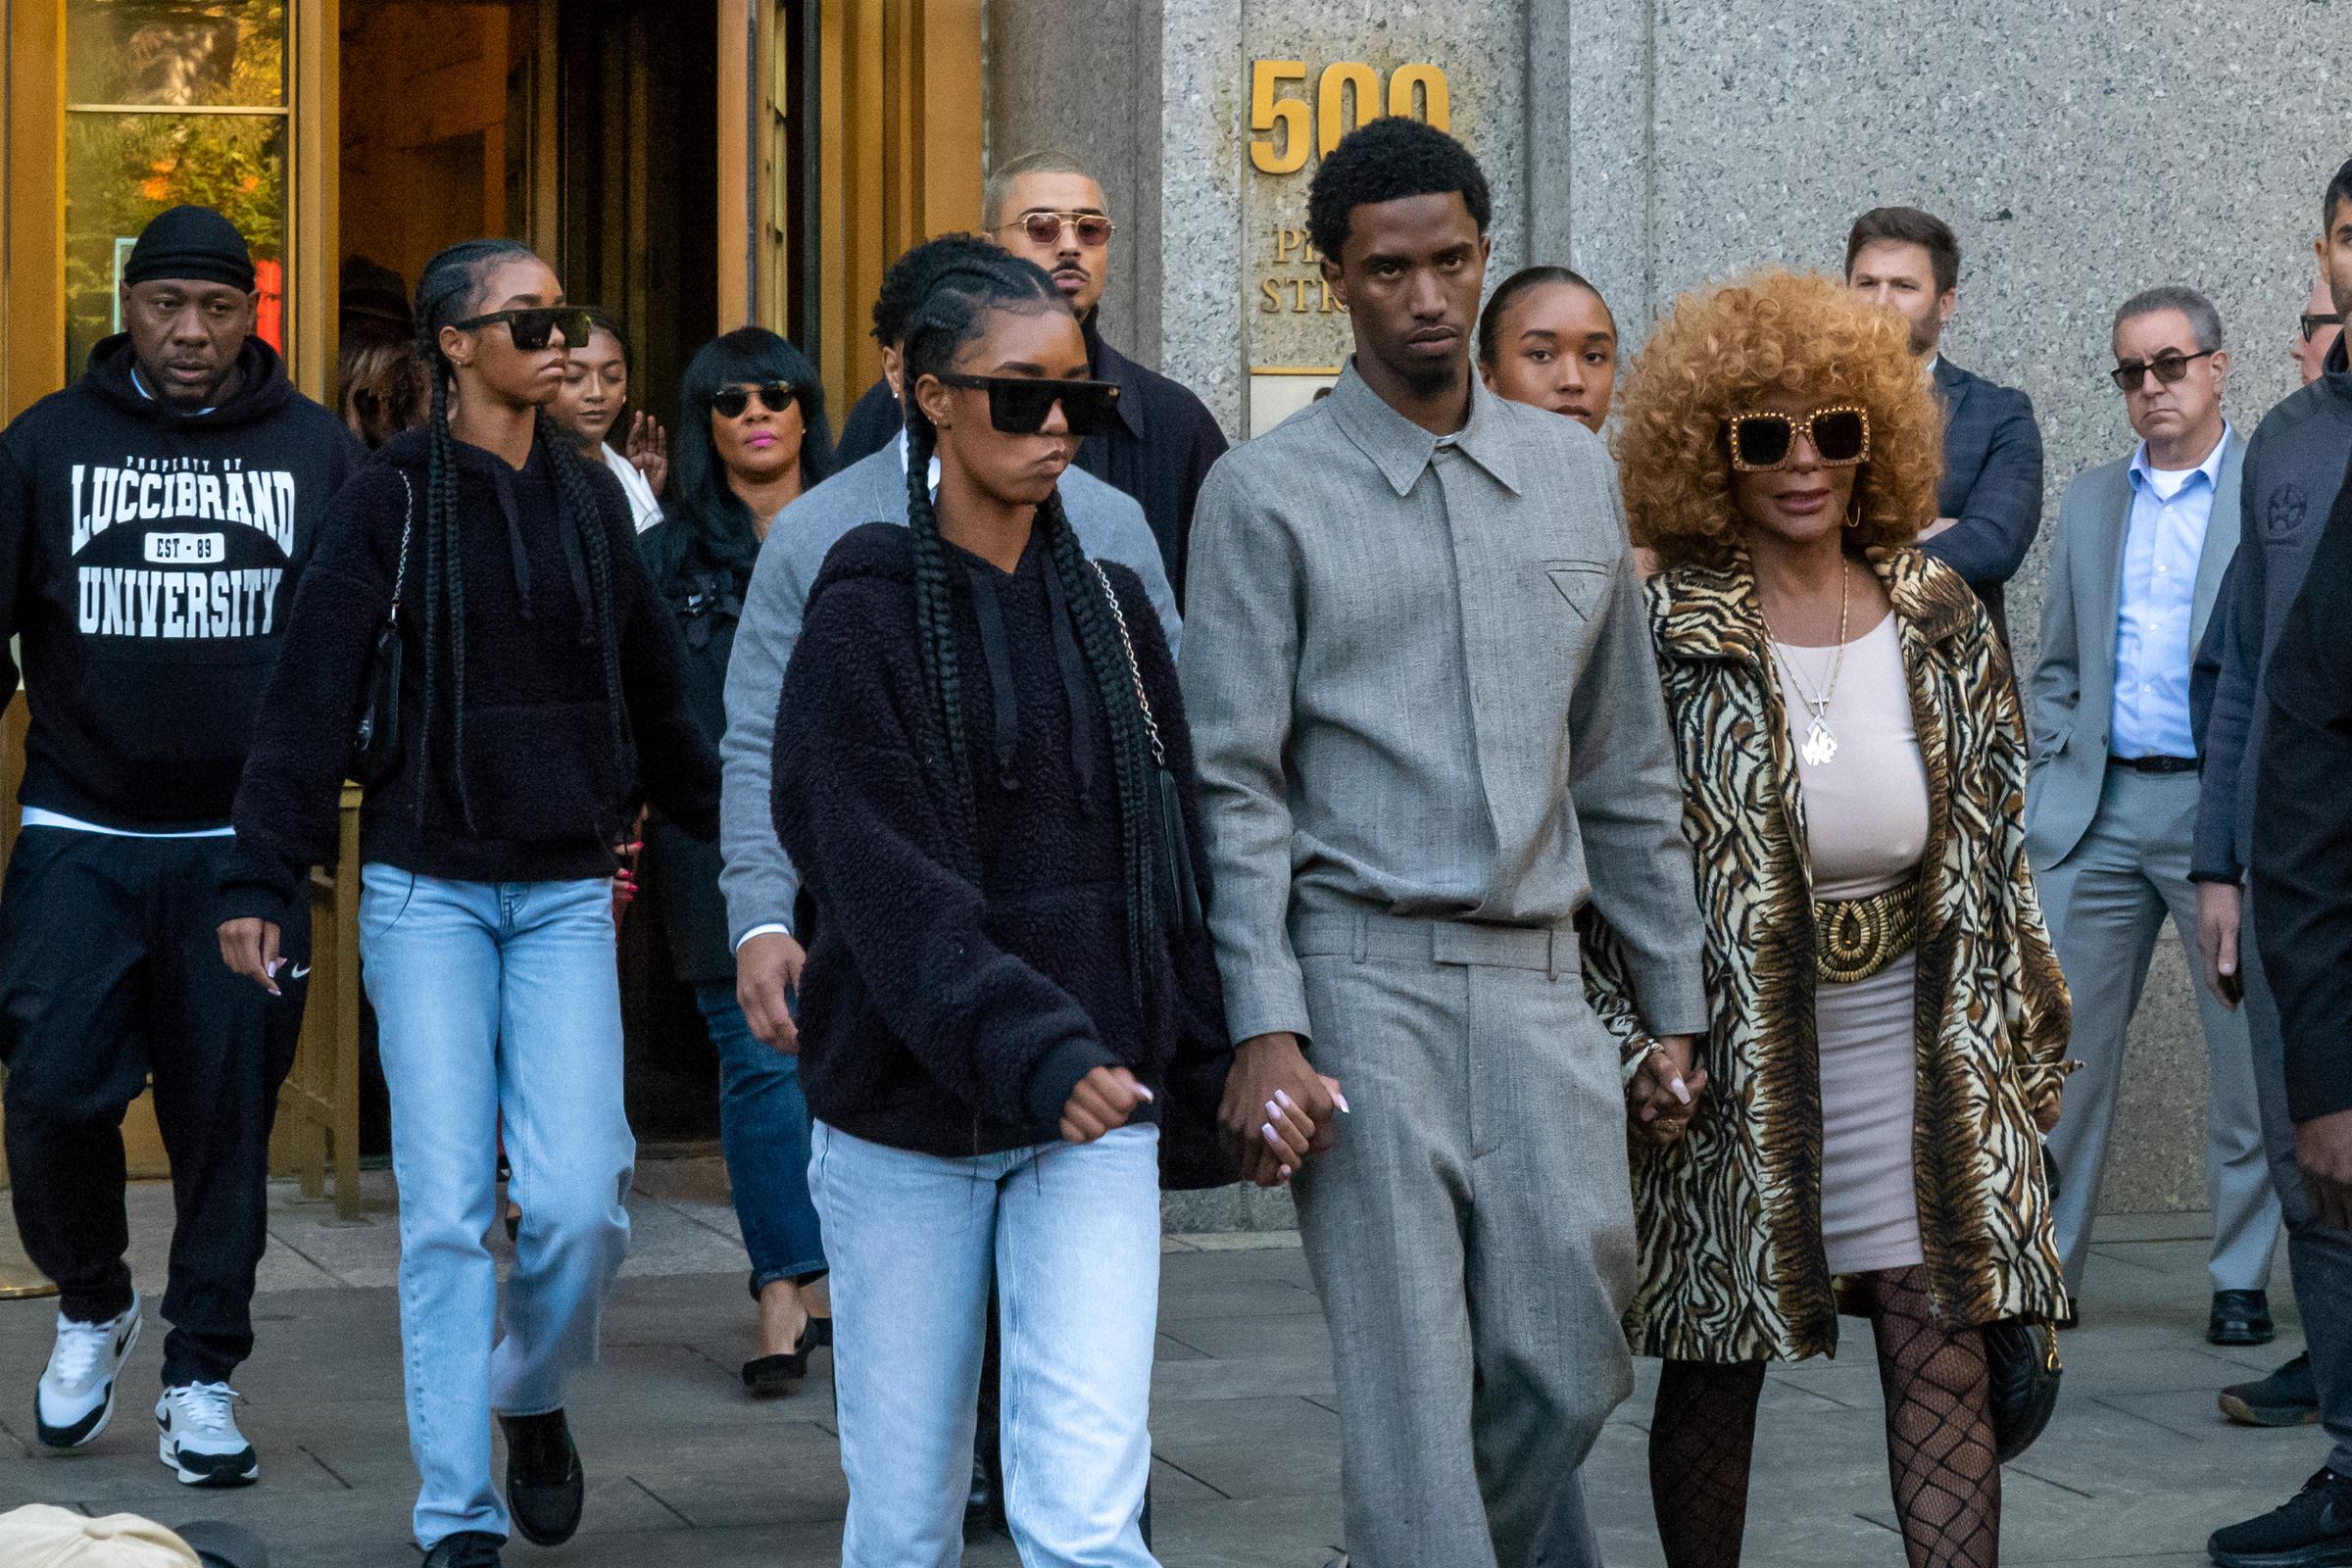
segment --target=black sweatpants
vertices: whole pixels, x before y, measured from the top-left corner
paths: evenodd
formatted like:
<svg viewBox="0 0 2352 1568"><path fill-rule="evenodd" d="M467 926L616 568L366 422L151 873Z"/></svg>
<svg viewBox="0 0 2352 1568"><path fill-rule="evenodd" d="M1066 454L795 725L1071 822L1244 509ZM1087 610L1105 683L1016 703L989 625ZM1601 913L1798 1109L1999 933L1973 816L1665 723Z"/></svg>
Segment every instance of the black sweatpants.
<svg viewBox="0 0 2352 1568"><path fill-rule="evenodd" d="M77 1321L104 1321L130 1305L122 1119L152 1074L158 1121L172 1169L176 1216L162 1314L172 1326L165 1347L164 1385L222 1381L252 1351L251 1296L266 1241L268 1150L278 1095L295 1054L311 954L307 907L282 934L278 999L226 969L219 950L220 877L233 839L135 839L47 826L23 831L0 885L0 1064L5 1064L5 1136L16 1221L30 1260L60 1287L63 1314Z"/></svg>

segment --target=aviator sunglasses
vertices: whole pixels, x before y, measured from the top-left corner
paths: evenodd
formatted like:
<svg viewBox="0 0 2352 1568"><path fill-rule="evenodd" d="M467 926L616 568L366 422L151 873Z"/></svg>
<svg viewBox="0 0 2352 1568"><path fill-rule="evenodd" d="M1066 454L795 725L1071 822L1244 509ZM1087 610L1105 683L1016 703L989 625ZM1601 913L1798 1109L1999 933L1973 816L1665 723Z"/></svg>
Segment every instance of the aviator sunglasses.
<svg viewBox="0 0 2352 1568"><path fill-rule="evenodd" d="M1086 248L1099 248L1106 244L1115 226L1110 219L1099 213L1037 210L1025 214L1003 228L1021 227L1032 243L1042 246L1058 244L1064 225L1073 229L1079 243Z"/></svg>
<svg viewBox="0 0 2352 1568"><path fill-rule="evenodd" d="M1859 465L1868 459L1869 425L1866 409L1841 406L1817 410L1799 416L1777 413L1737 414L1726 421L1733 468L1741 471L1766 471L1787 467L1792 460L1798 434L1808 437L1822 466L1844 466Z"/></svg>
<svg viewBox="0 0 2352 1568"><path fill-rule="evenodd" d="M2109 374L2119 391L2130 393L2141 389L2145 373L2153 371L2160 384L2173 385L2183 379L2192 361L2207 358L2219 350L2208 350L2188 355L2166 351L2145 362L2134 360L2121 361Z"/></svg>
<svg viewBox="0 0 2352 1568"><path fill-rule="evenodd" d="M744 416L754 395L768 412L781 415L795 402L794 387L781 383L766 383L754 388L738 386L725 387L713 393L710 400L711 410L723 418L733 419Z"/></svg>
<svg viewBox="0 0 2352 1568"><path fill-rule="evenodd" d="M459 330L475 330L500 322L507 322L515 349L534 352L548 347L553 332L561 329L566 347L584 347L593 328L592 313L585 307L555 306L502 310L453 323Z"/></svg>
<svg viewBox="0 0 2352 1568"><path fill-rule="evenodd" d="M940 372L936 378L945 385L984 390L988 394L992 428L1002 433L1025 435L1039 434L1054 404L1060 404L1070 434L1080 437L1107 433L1115 426L1119 387L1113 383L1092 380L975 375Z"/></svg>

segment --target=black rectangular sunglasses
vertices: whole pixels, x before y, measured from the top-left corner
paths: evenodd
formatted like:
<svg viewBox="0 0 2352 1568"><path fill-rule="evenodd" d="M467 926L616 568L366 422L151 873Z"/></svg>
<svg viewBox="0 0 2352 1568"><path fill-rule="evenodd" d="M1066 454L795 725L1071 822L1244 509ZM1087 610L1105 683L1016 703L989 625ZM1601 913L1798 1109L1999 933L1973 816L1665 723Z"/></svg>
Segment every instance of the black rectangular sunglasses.
<svg viewBox="0 0 2352 1568"><path fill-rule="evenodd" d="M1038 434L1054 406L1059 402L1070 433L1081 437L1107 433L1115 427L1119 386L1105 381L939 373L937 379L946 385L985 390L988 394L992 427L1003 434Z"/></svg>
<svg viewBox="0 0 2352 1568"><path fill-rule="evenodd" d="M511 309L490 313L454 323L460 330L474 330L503 321L508 324L514 347L524 351L537 351L547 347L555 330L561 329L566 348L584 347L593 328L592 313L585 307L558 306Z"/></svg>

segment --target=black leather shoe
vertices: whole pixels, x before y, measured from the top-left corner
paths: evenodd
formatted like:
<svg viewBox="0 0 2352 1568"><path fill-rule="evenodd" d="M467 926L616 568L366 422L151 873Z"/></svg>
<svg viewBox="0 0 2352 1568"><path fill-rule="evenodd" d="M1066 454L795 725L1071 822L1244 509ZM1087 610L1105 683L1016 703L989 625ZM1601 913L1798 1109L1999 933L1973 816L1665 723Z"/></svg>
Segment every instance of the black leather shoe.
<svg viewBox="0 0 2352 1568"><path fill-rule="evenodd" d="M962 1527L967 1538L989 1532L1008 1533L1001 1464L996 1454L976 1446L970 1490Z"/></svg>
<svg viewBox="0 0 2352 1568"><path fill-rule="evenodd" d="M2219 1568L2337 1568L2352 1564L2352 1480L2324 1467L2296 1496L2270 1512L2215 1533L2208 1542L2208 1553Z"/></svg>
<svg viewBox="0 0 2352 1568"><path fill-rule="evenodd" d="M506 1538L482 1532L461 1532L438 1541L425 1554L422 1568L502 1568L501 1550Z"/></svg>
<svg viewBox="0 0 2352 1568"><path fill-rule="evenodd" d="M2216 1292L2213 1297L2207 1339L2215 1346L2257 1346L2269 1343L2276 1337L2276 1328L2265 1292L2260 1290L2230 1290Z"/></svg>
<svg viewBox="0 0 2352 1568"><path fill-rule="evenodd" d="M540 1415L499 1418L508 1442L507 1499L513 1521L527 1541L544 1547L559 1544L570 1539L578 1527L584 1506L584 1473L562 1409Z"/></svg>

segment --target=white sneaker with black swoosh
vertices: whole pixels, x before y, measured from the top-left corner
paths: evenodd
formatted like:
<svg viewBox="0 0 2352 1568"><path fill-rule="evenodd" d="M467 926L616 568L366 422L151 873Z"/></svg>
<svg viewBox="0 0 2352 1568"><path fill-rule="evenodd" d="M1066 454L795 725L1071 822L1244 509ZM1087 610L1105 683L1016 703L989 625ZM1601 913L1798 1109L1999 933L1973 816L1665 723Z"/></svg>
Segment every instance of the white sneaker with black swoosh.
<svg viewBox="0 0 2352 1568"><path fill-rule="evenodd" d="M222 1487L246 1485L258 1479L258 1457L237 1426L231 1406L239 1395L224 1382L167 1387L154 1411L160 1432L159 1449L162 1462L174 1470L182 1485Z"/></svg>
<svg viewBox="0 0 2352 1568"><path fill-rule="evenodd" d="M119 1373L138 1340L141 1322L140 1302L134 1290L131 1305L116 1318L89 1324L58 1315L54 1348L36 1389L36 1437L43 1446L64 1450L83 1446L101 1434L111 1418Z"/></svg>

